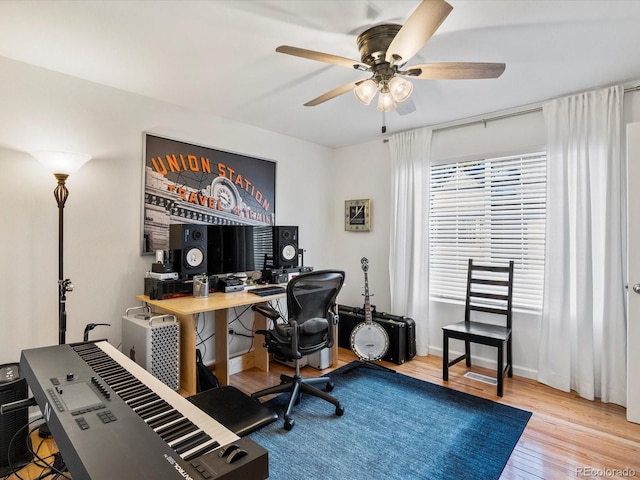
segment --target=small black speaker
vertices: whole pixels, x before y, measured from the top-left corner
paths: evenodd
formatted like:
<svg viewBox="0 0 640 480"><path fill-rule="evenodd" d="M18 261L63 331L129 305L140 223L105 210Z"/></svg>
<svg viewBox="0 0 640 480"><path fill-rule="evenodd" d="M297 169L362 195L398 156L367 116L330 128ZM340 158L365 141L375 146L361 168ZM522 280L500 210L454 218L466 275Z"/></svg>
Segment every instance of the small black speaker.
<svg viewBox="0 0 640 480"><path fill-rule="evenodd" d="M273 263L274 267L290 268L298 266L298 226L273 226Z"/></svg>
<svg viewBox="0 0 640 480"><path fill-rule="evenodd" d="M0 476L3 477L10 472L11 467L21 466L29 462L32 457L27 447L28 421L28 408L0 415ZM5 364L0 366L0 405L26 399L28 395L28 387L25 379L20 377L19 364Z"/></svg>
<svg viewBox="0 0 640 480"><path fill-rule="evenodd" d="M169 244L173 271L178 273L180 277L187 278L197 274L206 273L207 269L207 225L195 224L172 224L170 227L170 233Z"/></svg>

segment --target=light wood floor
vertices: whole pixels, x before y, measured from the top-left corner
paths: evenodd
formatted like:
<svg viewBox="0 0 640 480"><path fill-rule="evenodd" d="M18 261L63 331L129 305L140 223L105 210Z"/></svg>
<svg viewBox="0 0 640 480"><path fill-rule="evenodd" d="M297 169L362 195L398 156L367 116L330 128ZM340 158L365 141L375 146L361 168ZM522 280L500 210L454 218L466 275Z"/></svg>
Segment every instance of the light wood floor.
<svg viewBox="0 0 640 480"><path fill-rule="evenodd" d="M431 355L427 357L418 357L401 365L381 362L400 373L533 412L532 416L500 479L540 479L549 480L573 478L631 478L640 479L640 425L627 422L625 418L625 409L616 405L587 401L574 394L560 392L535 381L518 377L505 379L504 394L502 398L497 396L495 386L463 377L467 367L460 363L451 368L448 382L442 382L442 358ZM279 373L290 373L292 369L272 362L272 371L268 373L252 369L232 376L232 384L248 393L279 383ZM340 348L339 367L356 359L351 351ZM302 376L314 376L329 372L306 367L302 371ZM480 368L472 368L476 372L490 375L494 373Z"/></svg>
<svg viewBox="0 0 640 480"><path fill-rule="evenodd" d="M559 392L535 381L518 377L505 380L505 392L502 398L496 396L494 386L463 377L466 368L459 364L450 369L450 381L442 382L441 358L432 355L427 357L418 357L402 365L382 363L402 373L433 383L534 412L500 479L540 479L549 480L573 478L607 479L614 478L640 479L640 425L627 422L625 418L625 409L616 405L587 401L572 393ZM263 372L254 368L231 376L231 384L248 393L279 383L279 374L292 372L288 367L272 361L270 372ZM20 477L10 476L11 480L18 479L33 480L43 473L42 467L30 466L19 472ZM341 347L338 366L344 365L355 359L352 352ZM40 449L40 455L45 456L55 451L55 444L48 439ZM331 370L320 371L305 366L302 376L318 376ZM473 370L490 376L492 372L478 368Z"/></svg>

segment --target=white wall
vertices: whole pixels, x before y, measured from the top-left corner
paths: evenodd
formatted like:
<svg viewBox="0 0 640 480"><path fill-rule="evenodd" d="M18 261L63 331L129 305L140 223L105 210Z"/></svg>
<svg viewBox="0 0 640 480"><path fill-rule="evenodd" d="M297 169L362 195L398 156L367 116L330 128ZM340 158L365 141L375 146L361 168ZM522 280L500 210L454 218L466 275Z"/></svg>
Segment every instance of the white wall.
<svg viewBox="0 0 640 480"><path fill-rule="evenodd" d="M332 241L336 245L334 263L346 271L345 284L339 298L339 303L354 306L363 306L364 275L361 266L361 257L369 258L369 288L371 296L371 304L376 306L379 311L388 311L390 303L388 257L389 251L390 181L389 147L382 139L353 147L343 148L335 152L332 159L333 183L334 196L331 203L334 221L330 226L333 233ZM357 232L345 231L344 224L345 201L354 199L371 199L371 232Z"/></svg>
<svg viewBox="0 0 640 480"><path fill-rule="evenodd" d="M340 208L339 202L352 198L373 198L374 230L370 233L336 234L342 240L336 252L335 263L349 265L347 280L350 284L341 298L342 303L357 305L362 301L360 296L362 281L358 276L358 252L373 252L372 270L370 279L372 292L377 294L372 300L382 312L390 309L388 263L388 241L389 208L377 208L381 202L387 205L390 193L388 178L382 178L389 174L389 146L379 141L340 150L334 159L334 170L340 168L344 173L336 183L336 211ZM545 127L542 112L538 111L495 121L434 131L432 158L437 162L515 154L543 149L546 142ZM535 378L537 370L540 315L515 311L514 316L514 368L515 374ZM431 301L429 313L429 352L440 356L442 352L442 326L463 319L464 305L441 301ZM627 93L625 97L625 123L640 120L640 93ZM473 346L476 363L491 367L495 366L495 349ZM463 343L451 341L452 356L463 351ZM487 119L496 114L486 114ZM390 312L396 314L402 314L406 312Z"/></svg>
<svg viewBox="0 0 640 480"><path fill-rule="evenodd" d="M126 308L138 304L133 297L143 289L143 275L152 259L140 256L140 226L142 131L148 131L221 149L277 161L277 223L300 225L300 246L306 250L305 263L316 268L342 268L348 275L339 303L361 306L363 277L359 259L364 255L370 259L369 281L373 304L381 311L390 310L388 264L389 238L389 147L382 139L360 145L334 150L247 126L0 58L0 193L1 209L0 261L4 271L0 291L1 318L0 363L16 362L22 349L57 343L57 207L52 194L56 180L26 152L36 149L57 149L83 151L95 157L67 181L70 193L65 212L65 276L71 278L77 288L68 295L68 341L81 341L85 323L106 321L114 326L92 331L92 338L107 337L116 346L120 340L120 318ZM541 112L478 125L438 131L434 134L434 158L444 160L515 153L544 143L544 129ZM539 318L535 315L516 314L514 354L517 374L533 376L536 368ZM371 198L372 212L372 232L344 232L344 200ZM431 301L429 337L430 350L439 355L441 347L441 325L462 317L462 306ZM625 123L640 120L640 92L625 95Z"/></svg>
<svg viewBox="0 0 640 480"><path fill-rule="evenodd" d="M108 338L114 346L120 343L120 319L126 308L139 304L133 296L143 292L143 276L154 258L140 256L140 224L142 172L142 131L148 131L221 149L277 161L276 223L300 225L300 244L306 249L305 262L317 268L332 266L333 248L332 233L327 227L341 219L334 219L332 185L334 174L328 167L331 151L323 147L248 126L220 119L20 63L0 58L0 197L1 211L0 260L3 271L0 292L1 317L0 364L18 361L22 349L58 343L58 279L58 209L52 194L56 180L26 152L37 149L54 149L80 151L91 154L94 158L68 180L69 196L64 212L65 274L76 286L67 299L68 326L67 342L81 341L85 324L92 322L111 323L112 327L93 330L91 338Z"/></svg>

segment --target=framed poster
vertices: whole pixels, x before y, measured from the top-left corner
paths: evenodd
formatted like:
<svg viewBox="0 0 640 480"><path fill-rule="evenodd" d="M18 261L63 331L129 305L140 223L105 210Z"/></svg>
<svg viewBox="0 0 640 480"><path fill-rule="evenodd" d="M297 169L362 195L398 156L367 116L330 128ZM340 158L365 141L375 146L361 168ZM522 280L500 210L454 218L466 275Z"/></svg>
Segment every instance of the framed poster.
<svg viewBox="0 0 640 480"><path fill-rule="evenodd" d="M242 155L163 137L144 132L142 223L142 254L152 254L157 250L169 250L169 225L176 223L270 226L275 224L275 194L276 162Z"/></svg>

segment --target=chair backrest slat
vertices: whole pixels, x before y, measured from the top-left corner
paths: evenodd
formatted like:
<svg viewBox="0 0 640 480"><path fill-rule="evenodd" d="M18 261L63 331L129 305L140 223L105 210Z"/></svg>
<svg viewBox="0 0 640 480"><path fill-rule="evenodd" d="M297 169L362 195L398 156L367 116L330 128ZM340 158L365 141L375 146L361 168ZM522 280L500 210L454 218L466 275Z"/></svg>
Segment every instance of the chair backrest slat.
<svg viewBox="0 0 640 480"><path fill-rule="evenodd" d="M507 280L502 281L500 280L484 279L476 278L472 278L471 282L474 284L481 284L488 285L501 286L508 287L509 285L509 281ZM504 273L508 273L507 269Z"/></svg>
<svg viewBox="0 0 640 480"><path fill-rule="evenodd" d="M492 293L478 292L472 292L474 291L470 292L470 296L473 297L483 298L497 300L508 301L510 296L506 295L496 294Z"/></svg>
<svg viewBox="0 0 640 480"><path fill-rule="evenodd" d="M492 307L479 306L471 305L469 310L502 315L508 315L508 311L505 307L504 309Z"/></svg>

